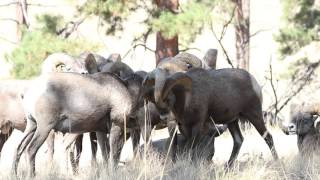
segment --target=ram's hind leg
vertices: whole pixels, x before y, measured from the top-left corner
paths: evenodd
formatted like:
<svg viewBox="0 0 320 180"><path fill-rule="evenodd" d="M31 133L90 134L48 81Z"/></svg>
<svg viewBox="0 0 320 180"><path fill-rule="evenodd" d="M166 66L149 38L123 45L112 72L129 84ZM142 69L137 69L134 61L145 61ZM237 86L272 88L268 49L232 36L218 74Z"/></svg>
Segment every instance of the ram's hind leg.
<svg viewBox="0 0 320 180"><path fill-rule="evenodd" d="M90 132L89 134L90 138L91 148L92 154L91 165L94 166L95 166L97 161L96 161L97 145L97 137L95 132Z"/></svg>
<svg viewBox="0 0 320 180"><path fill-rule="evenodd" d="M106 163L107 163L107 162L109 158L109 150L107 146L107 144L108 138L106 133L104 132L96 132L97 139L101 152L103 158L103 162Z"/></svg>
<svg viewBox="0 0 320 180"><path fill-rule="evenodd" d="M53 162L54 148L55 134L56 133L52 130L49 135L46 141L46 142L48 146L48 154L49 162Z"/></svg>
<svg viewBox="0 0 320 180"><path fill-rule="evenodd" d="M122 148L124 144L124 134L123 130L120 126L115 124L116 123L112 123L111 129L110 132L109 144L110 146L110 161L111 167L117 167L119 161Z"/></svg>
<svg viewBox="0 0 320 180"><path fill-rule="evenodd" d="M0 154L1 156L1 152L3 147L5 143L8 139L12 133L13 129L14 128L10 127L7 133L2 133L1 131L0 136Z"/></svg>
<svg viewBox="0 0 320 180"><path fill-rule="evenodd" d="M28 120L26 129L24 133L25 133L25 135L18 146L14 155L12 167L12 173L16 175L17 175L17 169L20 158L23 152L27 146L30 142L32 137L33 137L36 130L37 126L34 120Z"/></svg>
<svg viewBox="0 0 320 180"><path fill-rule="evenodd" d="M233 147L232 152L228 161L226 165L226 168L229 169L233 164L238 155L243 142L243 136L242 136L238 122L238 120L237 120L228 124L228 128L232 136L233 140Z"/></svg>
<svg viewBox="0 0 320 180"><path fill-rule="evenodd" d="M70 153L69 153L72 169L73 173L76 174L78 173L79 167L80 155L81 157L82 150L83 134L80 134L75 140L75 147L76 153L75 155L74 148L71 148Z"/></svg>
<svg viewBox="0 0 320 180"><path fill-rule="evenodd" d="M29 177L31 177L35 176L35 157L38 150L47 138L52 128L52 127L47 125L43 126L39 126L39 124L31 140L27 149L27 152L29 160Z"/></svg>
<svg viewBox="0 0 320 180"><path fill-rule="evenodd" d="M244 115L253 125L259 133L263 138L271 151L272 155L273 155L274 159L278 159L278 155L275 148L273 138L272 136L266 128L265 124L264 124L262 112L261 110L256 110L258 111L251 111L248 113L244 114Z"/></svg>

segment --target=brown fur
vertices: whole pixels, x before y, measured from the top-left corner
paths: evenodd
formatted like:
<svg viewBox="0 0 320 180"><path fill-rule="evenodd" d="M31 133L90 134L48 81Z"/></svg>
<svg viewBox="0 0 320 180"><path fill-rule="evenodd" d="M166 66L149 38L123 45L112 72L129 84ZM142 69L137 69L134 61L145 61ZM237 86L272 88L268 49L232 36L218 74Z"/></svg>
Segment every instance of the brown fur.
<svg viewBox="0 0 320 180"><path fill-rule="evenodd" d="M35 84L25 93L24 102L27 115L28 127L26 131L25 136L18 147L17 152L15 156L13 169L16 173L18 163L22 152L27 146L27 151L29 159L29 176L35 175L35 156L37 151L44 141L52 129L65 133L82 133L94 131L101 133L110 132L110 155L111 153L110 162L114 163L118 162L121 150L124 142L123 136L124 121L126 120L127 128L131 126L130 118L138 108L136 104L139 92L134 91L135 87L139 88L140 85L135 81L125 83L117 77L107 73L98 73L86 76L70 73L55 73L45 77L41 77L34 82ZM102 153L107 153L102 149ZM102 157L107 158L106 154Z"/></svg>
<svg viewBox="0 0 320 180"><path fill-rule="evenodd" d="M165 113L173 112L175 118L179 125L180 132L188 139L190 144L194 145L201 140L206 122L211 115L217 124L228 124L228 128L234 140L234 147L228 163L228 167L232 165L239 152L243 139L237 120L240 118L246 118L258 131L261 136L263 136L271 151L275 159L279 158L274 148L272 137L267 130L263 121L262 112L262 101L261 92L257 91L259 87L257 83L249 73L243 70L235 69L223 69L206 71L202 69L194 69L184 73L177 73L167 78L161 91L160 98L155 98L156 102L157 108L161 109L160 113L167 114Z"/></svg>
<svg viewBox="0 0 320 180"><path fill-rule="evenodd" d="M319 131L315 128L314 124L318 117L319 112L319 104L315 103L311 103L313 104L292 104L290 107L290 120L286 129L287 134L296 134L297 136L297 145L299 150L299 154L304 157L312 157L313 154L319 154L320 140L320 135Z"/></svg>
<svg viewBox="0 0 320 180"><path fill-rule="evenodd" d="M17 129L21 131L24 131L26 127L26 123L25 116L23 109L21 97L24 91L29 87L33 80L2 80L0 83L0 127L1 131L0 136L0 153L6 141L9 137L13 129ZM75 58L63 53L55 53L48 56L44 61L42 68L42 73L45 74L52 72L70 71L74 72L83 73L87 73L91 70L93 62L89 60L79 61ZM52 160L53 152L53 137L47 141L49 141L49 156Z"/></svg>

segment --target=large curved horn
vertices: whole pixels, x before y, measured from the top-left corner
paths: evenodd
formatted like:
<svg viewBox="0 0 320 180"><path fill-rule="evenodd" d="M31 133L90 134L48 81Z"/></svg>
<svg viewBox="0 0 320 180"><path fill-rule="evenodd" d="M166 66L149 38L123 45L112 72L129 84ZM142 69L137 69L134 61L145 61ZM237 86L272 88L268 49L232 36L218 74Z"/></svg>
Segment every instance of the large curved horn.
<svg viewBox="0 0 320 180"><path fill-rule="evenodd" d="M142 85L143 93L142 91L143 96L146 100L154 102L154 94L155 78L155 72L153 71L149 73L144 77L143 83L142 81Z"/></svg>
<svg viewBox="0 0 320 180"><path fill-rule="evenodd" d="M145 76L145 77L142 83L142 86L154 86L155 84L155 72L153 71L149 73Z"/></svg>
<svg viewBox="0 0 320 180"><path fill-rule="evenodd" d="M192 89L192 80L187 74L179 72L180 73L176 73L170 77L165 81L161 95L162 100L166 99L170 91L176 86L181 85L185 90L190 92Z"/></svg>
<svg viewBox="0 0 320 180"><path fill-rule="evenodd" d="M172 59L176 61L181 61L186 63L190 65L192 66L190 67L197 68L201 68L203 63L202 62L199 58L194 55L193 55L189 53L188 53L185 52L181 53L177 55Z"/></svg>
<svg viewBox="0 0 320 180"><path fill-rule="evenodd" d="M320 115L320 104L318 103L312 103L314 104L305 105L307 106L303 107L303 111L306 112L311 113L313 115Z"/></svg>
<svg viewBox="0 0 320 180"><path fill-rule="evenodd" d="M204 57L203 56L203 61L206 62L202 64L204 64L203 68L206 69L216 69L216 65L217 57L218 52L217 49L209 49L206 53Z"/></svg>
<svg viewBox="0 0 320 180"><path fill-rule="evenodd" d="M98 72L98 69L96 60L93 54L92 53L88 53L84 59L85 68L86 68L90 75L91 74Z"/></svg>
<svg viewBox="0 0 320 180"><path fill-rule="evenodd" d="M44 61L42 65L42 73L58 72L62 72L69 71L69 68L73 67L76 63L76 59L73 57L67 54L63 53L54 53L50 55L44 60ZM77 65L79 66L78 63Z"/></svg>
<svg viewBox="0 0 320 180"><path fill-rule="evenodd" d="M193 66L190 66L186 63L181 61L173 60L165 60L167 61L162 61L158 64L157 68L160 69L166 70L169 74L173 74L177 72L184 72L188 71L189 68Z"/></svg>
<svg viewBox="0 0 320 180"><path fill-rule="evenodd" d="M154 98L155 102L159 102L161 103L163 102L161 97L161 93L163 90L166 79L168 77L167 72L167 71L163 69L158 68L154 70L155 78L154 94Z"/></svg>

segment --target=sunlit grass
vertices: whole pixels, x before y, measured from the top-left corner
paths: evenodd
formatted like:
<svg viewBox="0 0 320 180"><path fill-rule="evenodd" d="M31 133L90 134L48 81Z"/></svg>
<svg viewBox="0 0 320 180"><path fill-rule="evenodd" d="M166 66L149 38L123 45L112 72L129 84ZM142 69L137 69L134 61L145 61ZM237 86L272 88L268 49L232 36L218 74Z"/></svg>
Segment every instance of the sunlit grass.
<svg viewBox="0 0 320 180"><path fill-rule="evenodd" d="M126 162L122 165L115 169L103 164L99 161L97 167L90 167L90 161L82 162L78 175L73 175L70 168L67 170L62 164L63 154L55 154L59 157L51 165L43 159L37 160L36 179L114 179L118 180L131 179L160 179L162 175L164 179L225 179L229 180L238 179L248 180L265 179L319 179L320 175L320 157L310 158L308 162L297 155L295 137L283 135L278 129L270 129L275 141L276 147L279 152L280 157L280 161L274 161L269 150L261 144L265 144L262 139L255 130L250 130L244 133L245 141L238 158L233 169L226 173L223 166L229 157L232 146L232 140L227 132L220 137L216 138L216 152L212 162L204 160L191 160L187 153L178 157L174 164L169 158L165 163L166 152L159 153L158 151L148 149L146 153L147 155L145 161L143 154ZM27 172L27 165L23 156L19 168L19 179L25 179ZM0 170L0 175L1 179L16 179L10 176L10 172ZM155 136L163 136L164 131ZM84 152L84 156L88 156L88 152ZM45 156L43 153L38 156ZM124 148L132 148L127 146Z"/></svg>

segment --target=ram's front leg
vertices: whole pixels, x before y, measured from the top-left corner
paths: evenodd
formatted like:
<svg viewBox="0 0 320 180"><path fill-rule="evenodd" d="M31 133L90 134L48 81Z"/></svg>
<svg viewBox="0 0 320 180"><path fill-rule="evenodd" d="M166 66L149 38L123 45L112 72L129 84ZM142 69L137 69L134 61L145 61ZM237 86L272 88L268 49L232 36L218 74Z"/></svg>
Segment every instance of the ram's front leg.
<svg viewBox="0 0 320 180"><path fill-rule="evenodd" d="M143 120L139 119L140 132L143 138L144 142L149 147L149 146L148 142L149 143L151 136L152 129L151 125L150 118L147 118L145 122L145 120L141 121ZM151 143L149 144L151 145L153 144Z"/></svg>
<svg viewBox="0 0 320 180"><path fill-rule="evenodd" d="M111 167L116 167L119 161L122 148L124 144L124 133L123 128L122 128L118 125L114 123L112 123L110 133L110 161Z"/></svg>
<svg viewBox="0 0 320 180"><path fill-rule="evenodd" d="M172 162L173 161L175 162L177 154L177 148L178 144L177 139L177 124L174 119L169 119L167 123L169 133L170 137L168 138L166 146L167 148L168 156L172 158Z"/></svg>
<svg viewBox="0 0 320 180"><path fill-rule="evenodd" d="M140 136L141 132L140 128L136 128L132 130L130 134L131 136L132 143L133 149L133 153L134 157L135 157L139 156L140 148Z"/></svg>
<svg viewBox="0 0 320 180"><path fill-rule="evenodd" d="M108 139L107 134L104 132L98 132L100 131L96 132L96 135L97 139L101 152L104 164L105 163L106 163L109 158L109 152L108 143L107 144Z"/></svg>

